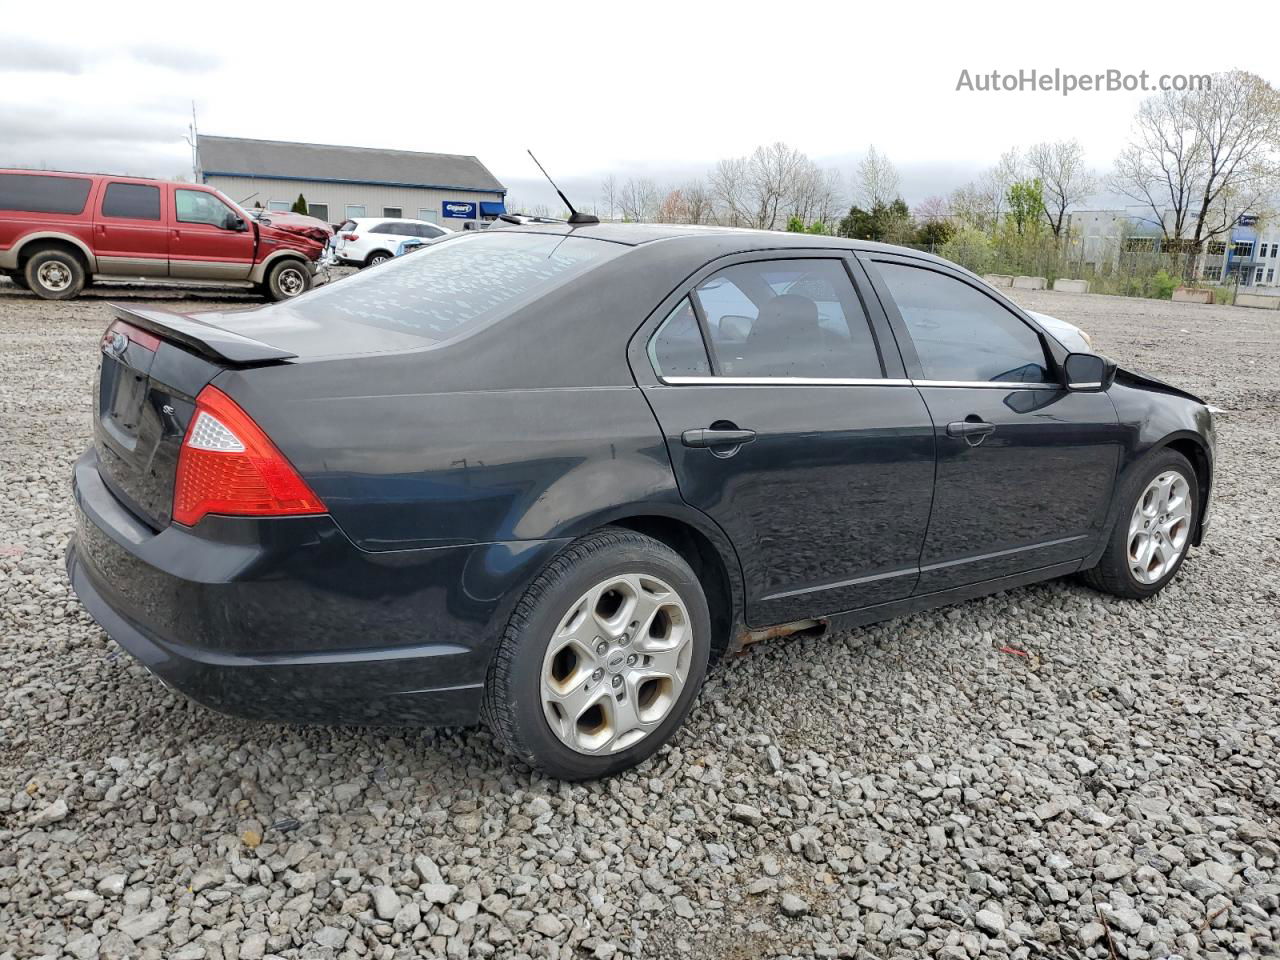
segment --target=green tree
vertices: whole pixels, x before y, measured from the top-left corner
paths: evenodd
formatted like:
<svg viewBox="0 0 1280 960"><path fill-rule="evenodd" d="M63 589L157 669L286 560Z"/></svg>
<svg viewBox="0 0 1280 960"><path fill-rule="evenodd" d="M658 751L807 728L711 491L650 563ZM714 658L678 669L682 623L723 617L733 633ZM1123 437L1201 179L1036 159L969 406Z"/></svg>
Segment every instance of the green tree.
<svg viewBox="0 0 1280 960"><path fill-rule="evenodd" d="M294 202L291 208L292 212L304 215L308 215L308 206L304 196L301 192L298 197Z"/></svg>
<svg viewBox="0 0 1280 960"><path fill-rule="evenodd" d="M805 232L812 235L827 235L829 231L828 230L826 224L819 220L810 225Z"/></svg>
<svg viewBox="0 0 1280 960"><path fill-rule="evenodd" d="M971 227L965 227L958 231L937 249L938 256L957 263L976 273L981 274L989 272L993 261L993 251L991 241L985 232Z"/></svg>
<svg viewBox="0 0 1280 960"><path fill-rule="evenodd" d="M928 246L935 248L947 243L955 233L955 229L949 221L941 219L933 219L925 221L919 225L916 231L915 240L917 244Z"/></svg>
<svg viewBox="0 0 1280 960"><path fill-rule="evenodd" d="M1010 185L1007 196L1008 209L1006 216L1008 222L1012 223L1018 236L1022 236L1031 231L1039 224L1041 212L1044 208L1043 189L1042 181L1038 178L1018 180Z"/></svg>
<svg viewBox="0 0 1280 960"><path fill-rule="evenodd" d="M788 220L786 230L788 232L805 233L805 225L802 219L796 215L791 215Z"/></svg>

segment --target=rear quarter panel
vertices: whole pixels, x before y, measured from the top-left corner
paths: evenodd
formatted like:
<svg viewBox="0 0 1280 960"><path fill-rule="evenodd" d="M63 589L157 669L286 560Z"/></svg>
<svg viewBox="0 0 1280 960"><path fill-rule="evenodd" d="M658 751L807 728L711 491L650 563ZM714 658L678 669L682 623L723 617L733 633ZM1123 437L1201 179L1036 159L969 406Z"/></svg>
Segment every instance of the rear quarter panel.
<svg viewBox="0 0 1280 960"><path fill-rule="evenodd" d="M302 366L226 373L215 382L246 406L326 504L338 524L361 549L379 551L572 536L614 518L619 504L679 501L665 445L641 392L635 385L439 393L417 392L370 396L292 396L290 371Z"/></svg>
<svg viewBox="0 0 1280 960"><path fill-rule="evenodd" d="M0 210L0 268L15 269L22 247L28 243L42 239L69 239L75 241L88 256L90 270L96 269L93 228L93 211L97 205L102 182L100 178L91 178L93 182L83 211L78 214L67 214Z"/></svg>

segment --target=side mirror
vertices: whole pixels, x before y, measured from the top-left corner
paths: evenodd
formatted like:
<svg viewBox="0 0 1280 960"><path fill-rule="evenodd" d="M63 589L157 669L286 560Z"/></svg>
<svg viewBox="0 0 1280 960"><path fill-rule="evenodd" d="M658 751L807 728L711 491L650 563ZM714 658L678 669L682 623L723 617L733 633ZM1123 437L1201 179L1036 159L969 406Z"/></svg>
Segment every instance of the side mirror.
<svg viewBox="0 0 1280 960"><path fill-rule="evenodd" d="M1113 384L1116 373L1116 365L1113 361L1095 354L1087 353L1070 353L1063 364L1065 386L1072 391L1094 392L1106 390Z"/></svg>
<svg viewBox="0 0 1280 960"><path fill-rule="evenodd" d="M228 214L224 222L224 229L240 232L248 229L243 219L233 214Z"/></svg>

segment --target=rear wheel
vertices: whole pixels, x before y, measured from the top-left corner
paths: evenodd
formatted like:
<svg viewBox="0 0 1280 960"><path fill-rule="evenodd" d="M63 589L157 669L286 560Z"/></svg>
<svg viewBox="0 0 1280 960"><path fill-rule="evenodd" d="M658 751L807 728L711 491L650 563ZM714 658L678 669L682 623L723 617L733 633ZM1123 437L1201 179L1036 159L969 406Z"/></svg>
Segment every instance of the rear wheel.
<svg viewBox="0 0 1280 960"><path fill-rule="evenodd" d="M54 249L38 251L26 263L23 273L25 287L44 299L65 300L74 298L84 287L86 280L86 270L79 257L65 250Z"/></svg>
<svg viewBox="0 0 1280 960"><path fill-rule="evenodd" d="M1194 469L1184 456L1166 448L1127 481L1121 496L1121 508L1106 549L1098 565L1084 574L1085 580L1097 589L1130 599L1140 599L1155 595L1172 580L1184 562L1198 517L1198 483Z"/></svg>
<svg viewBox="0 0 1280 960"><path fill-rule="evenodd" d="M270 269L265 285L266 295L273 301L288 300L305 292L311 287L311 273L301 261L289 259L279 261Z"/></svg>
<svg viewBox="0 0 1280 960"><path fill-rule="evenodd" d="M372 267L392 259L392 254L384 250L379 250L372 253L368 256L365 262L365 267Z"/></svg>
<svg viewBox="0 0 1280 960"><path fill-rule="evenodd" d="M640 763L666 742L683 722L704 679L710 648L710 619L705 595L692 569L674 550L651 538L622 528L606 528L574 542L537 577L517 606L494 655L486 685L484 709L487 722L501 743L520 759L561 779L574 780L604 776Z"/></svg>

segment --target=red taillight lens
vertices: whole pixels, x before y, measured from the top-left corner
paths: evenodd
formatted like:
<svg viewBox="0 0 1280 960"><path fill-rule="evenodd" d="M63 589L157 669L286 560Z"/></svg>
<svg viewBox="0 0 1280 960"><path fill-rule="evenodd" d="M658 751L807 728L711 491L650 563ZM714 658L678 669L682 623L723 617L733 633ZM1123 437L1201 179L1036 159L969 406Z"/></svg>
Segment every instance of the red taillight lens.
<svg viewBox="0 0 1280 960"><path fill-rule="evenodd" d="M173 508L173 521L191 526L210 513L244 516L272 516L325 513L327 508L249 415L228 396L213 386L206 386L196 398L196 408L180 449L176 475Z"/></svg>
<svg viewBox="0 0 1280 960"><path fill-rule="evenodd" d="M353 233L349 234L342 234L341 237L347 241L354 242L358 240L358 235Z"/></svg>

